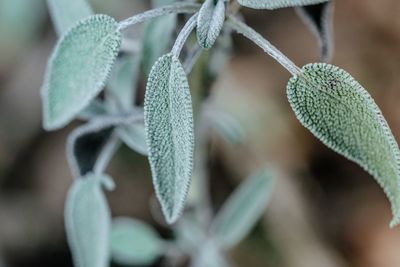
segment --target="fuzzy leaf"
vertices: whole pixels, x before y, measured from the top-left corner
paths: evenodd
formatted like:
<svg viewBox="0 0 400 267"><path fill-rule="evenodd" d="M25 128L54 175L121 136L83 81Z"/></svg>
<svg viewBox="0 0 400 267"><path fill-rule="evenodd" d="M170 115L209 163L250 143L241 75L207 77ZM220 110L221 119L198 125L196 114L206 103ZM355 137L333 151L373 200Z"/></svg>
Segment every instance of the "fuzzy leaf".
<svg viewBox="0 0 400 267"><path fill-rule="evenodd" d="M325 2L320 4L297 7L296 10L300 17L315 35L318 39L319 44L321 52L321 61L329 61L332 55L332 48L333 44L332 39L332 20L333 6L333 2Z"/></svg>
<svg viewBox="0 0 400 267"><path fill-rule="evenodd" d="M211 48L220 34L224 22L225 16L225 7L224 0L218 0L216 4L214 4L215 0L206 0L200 9L198 17L197 26L197 36L199 45L205 49Z"/></svg>
<svg viewBox="0 0 400 267"><path fill-rule="evenodd" d="M329 1L330 0L238 0L238 3L243 6L256 9L275 9L287 7L302 6L311 5Z"/></svg>
<svg viewBox="0 0 400 267"><path fill-rule="evenodd" d="M126 125L120 126L117 130L118 134L125 144L133 150L145 156L149 155L148 154L148 147L146 141L146 136L145 129L143 124L133 124L131 125Z"/></svg>
<svg viewBox="0 0 400 267"><path fill-rule="evenodd" d="M49 130L59 129L69 123L74 117L88 105L102 89L118 54L121 42L121 33L117 31L117 22L111 17L104 15L95 15L80 22L67 32L58 43L48 63L45 80L42 88L44 127Z"/></svg>
<svg viewBox="0 0 400 267"><path fill-rule="evenodd" d="M60 36L69 30L74 24L80 20L93 15L93 12L90 6L86 0L47 0L47 2L52 20L56 30L57 34Z"/></svg>
<svg viewBox="0 0 400 267"><path fill-rule="evenodd" d="M268 170L262 170L261 172L246 179L231 196L230 196L216 216L211 228L214 237L218 239L224 247L229 248L235 245L245 237L250 231L263 213L272 192L274 177L272 172Z"/></svg>
<svg viewBox="0 0 400 267"><path fill-rule="evenodd" d="M386 193L392 205L393 219L390 226L396 226L400 220L400 176L399 172L400 152L396 142L387 123L377 105L368 93L350 74L335 66L322 63L317 63L304 66L300 75L292 77L287 86L288 99L299 121L327 146L342 155L358 164L375 177Z"/></svg>
<svg viewBox="0 0 400 267"><path fill-rule="evenodd" d="M102 180L111 179L105 175L97 176L90 174L83 179L76 179L70 189L67 197L65 211L65 223L67 238L71 251L75 267L107 267L109 263L109 239L111 219L110 218L110 212L104 194L101 188Z"/></svg>
<svg viewBox="0 0 400 267"><path fill-rule="evenodd" d="M138 220L122 217L113 220L110 241L110 248L112 257L115 262L122 265L149 265L157 259L162 253L162 241L157 233L148 225Z"/></svg>
<svg viewBox="0 0 400 267"><path fill-rule="evenodd" d="M157 60L150 73L146 90L144 108L144 113L147 141L149 149L149 158L156 194L161 204L162 209L168 223L172 223L176 221L182 212L186 198L192 175L194 142L192 106L188 82L182 66L177 57L171 54L167 54Z"/></svg>

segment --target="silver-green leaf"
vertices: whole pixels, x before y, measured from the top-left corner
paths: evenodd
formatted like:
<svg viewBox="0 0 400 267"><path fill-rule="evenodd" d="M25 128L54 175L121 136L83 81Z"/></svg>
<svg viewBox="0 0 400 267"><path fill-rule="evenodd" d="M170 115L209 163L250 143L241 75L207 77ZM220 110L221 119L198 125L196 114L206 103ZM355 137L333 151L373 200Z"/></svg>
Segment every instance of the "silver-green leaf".
<svg viewBox="0 0 400 267"><path fill-rule="evenodd" d="M172 54L167 54L157 60L150 73L146 90L144 105L144 117L146 130L147 142L149 149L149 158L156 194L161 204L162 210L168 223L172 223L176 221L182 212L191 180L193 165L194 136L193 129L193 116L190 91L186 75L178 58Z"/></svg>
<svg viewBox="0 0 400 267"><path fill-rule="evenodd" d="M148 154L148 147L146 141L146 137L145 128L143 124L135 123L137 124L126 125L122 125L117 128L117 132L119 136L128 147L137 152L145 156L149 155Z"/></svg>
<svg viewBox="0 0 400 267"><path fill-rule="evenodd" d="M109 176L89 174L82 179L76 179L69 191L66 202L65 213L65 223L67 238L71 251L75 267L107 267L109 263L109 237L111 225L110 213L102 188L102 184L111 178L107 177Z"/></svg>
<svg viewBox="0 0 400 267"><path fill-rule="evenodd" d="M80 20L93 15L93 12L90 6L86 0L47 0L47 2L52 20L56 30L57 34L60 36L69 30L74 24Z"/></svg>
<svg viewBox="0 0 400 267"><path fill-rule="evenodd" d="M200 9L197 21L197 36L199 45L205 49L211 48L220 34L224 22L225 16L225 7L224 0L218 0L216 4L214 0L206 0Z"/></svg>
<svg viewBox="0 0 400 267"><path fill-rule="evenodd" d="M300 122L326 145L335 151L358 164L368 172L375 177L386 193L391 203L393 215L391 226L397 225L400 221L400 152L395 139L389 127L380 110L366 90L347 72L335 66L322 63L304 65L301 73L291 78L287 86L287 93L290 104Z"/></svg>
<svg viewBox="0 0 400 267"><path fill-rule="evenodd" d="M287 7L302 6L316 4L329 1L330 0L238 0L239 4L246 7L257 9L275 9Z"/></svg>
<svg viewBox="0 0 400 267"><path fill-rule="evenodd" d="M274 178L274 174L269 169L265 169L246 179L232 195L230 196L216 216L211 228L213 234L212 236L219 240L222 246L229 248L234 246L248 234L263 213L272 193Z"/></svg>
<svg viewBox="0 0 400 267"><path fill-rule="evenodd" d="M97 94L101 91L110 72L120 49L121 39L121 34L117 29L117 22L111 17L104 15L95 15L81 21L67 32L58 43L50 59L47 67L45 80L42 88L44 128L48 130L52 130L60 128L67 124L94 99Z"/></svg>
<svg viewBox="0 0 400 267"><path fill-rule="evenodd" d="M113 220L110 238L110 247L112 259L117 263L123 265L133 265L137 266L148 265L155 261L163 252L163 242L160 237L152 227L140 221L131 218L121 217Z"/></svg>

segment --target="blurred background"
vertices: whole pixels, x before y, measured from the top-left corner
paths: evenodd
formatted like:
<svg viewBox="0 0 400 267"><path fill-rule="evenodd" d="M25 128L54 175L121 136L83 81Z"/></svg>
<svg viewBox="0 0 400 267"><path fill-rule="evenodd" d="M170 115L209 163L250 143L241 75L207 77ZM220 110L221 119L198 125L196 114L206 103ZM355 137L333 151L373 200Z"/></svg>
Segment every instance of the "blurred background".
<svg viewBox="0 0 400 267"><path fill-rule="evenodd" d="M278 167L282 174L276 186L273 198L262 219L247 238L227 254L238 267L273 267L277 266L296 267L400 267L400 230L388 228L391 215L389 203L374 179L359 167L326 148L299 124L290 108L285 95L285 87L290 76L282 67L243 37L235 35L233 56L212 88L211 102L237 118L245 131L245 141L239 145L232 145L216 135L211 140L210 168L212 197L216 209L242 179L253 170L267 162ZM0 267L72 266L70 255L65 238L63 222L63 212L66 193L72 181L65 154L65 143L68 133L77 125L78 121L63 130L47 133L41 127L41 113L40 90L47 59L57 39L44 0L0 0ZM334 64L346 70L368 90L381 108L397 139L400 140L400 4L399 0L335 0L334 25ZM114 216L133 216L152 224L163 235L168 237L169 230L155 221L149 209L154 198L147 159L122 146L108 170L116 180L117 189L107 195ZM253 10L242 8L246 21L281 50L299 66L320 60L317 41L291 8L274 11ZM120 20L147 8L148 0L92 0L95 12L108 14Z"/></svg>

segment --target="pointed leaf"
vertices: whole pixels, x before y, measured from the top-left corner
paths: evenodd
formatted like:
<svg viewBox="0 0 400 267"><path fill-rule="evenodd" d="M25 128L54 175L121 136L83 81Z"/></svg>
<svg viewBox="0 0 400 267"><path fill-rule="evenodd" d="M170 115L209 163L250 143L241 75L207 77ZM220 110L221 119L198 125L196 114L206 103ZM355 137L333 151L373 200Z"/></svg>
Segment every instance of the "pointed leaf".
<svg viewBox="0 0 400 267"><path fill-rule="evenodd" d="M332 55L332 48L333 44L332 39L332 22L333 6L333 2L320 3L320 4L297 7L296 10L300 17L306 24L315 35L318 39L319 44L321 51L321 61L329 61Z"/></svg>
<svg viewBox="0 0 400 267"><path fill-rule="evenodd" d="M162 209L168 223L172 223L176 221L180 215L183 209L192 175L193 161L194 138L193 129L193 119L191 99L188 82L184 71L178 58L171 54L167 54L159 59L155 64L150 73L145 95L144 112L147 141L149 149L149 158L156 194L161 204Z"/></svg>
<svg viewBox="0 0 400 267"><path fill-rule="evenodd" d="M59 41L48 63L45 80L42 88L44 128L51 130L61 128L67 124L94 99L97 94L101 91L114 63L119 51L121 40L121 33L117 31L117 22L111 17L104 15L95 15L80 22L66 33L63 38Z"/></svg>
<svg viewBox="0 0 400 267"><path fill-rule="evenodd" d="M270 171L266 169L246 179L232 195L230 196L216 216L211 228L214 237L218 239L224 247L229 248L235 245L245 237L250 231L263 213L272 192L274 178L274 174Z"/></svg>
<svg viewBox="0 0 400 267"><path fill-rule="evenodd" d="M218 0L216 4L214 0L206 0L203 4L199 12L197 24L197 35L198 41L201 47L207 49L211 48L220 34L224 22L225 16L225 7L224 0Z"/></svg>
<svg viewBox="0 0 400 267"><path fill-rule="evenodd" d="M109 239L111 219L110 218L110 212L104 194L101 188L102 179L110 179L106 176L97 176L90 174L84 179L76 179L70 189L67 197L65 211L65 223L67 238L72 254L75 267L107 267L109 263Z"/></svg>
<svg viewBox="0 0 400 267"><path fill-rule="evenodd" d="M162 241L159 235L154 231L152 227L141 221L129 218L121 217L113 220L110 241L110 248L112 257L115 262L122 265L134 265L136 266L149 265L162 255Z"/></svg>
<svg viewBox="0 0 400 267"><path fill-rule="evenodd" d="M287 88L288 99L299 121L326 145L335 151L358 164L373 176L383 188L391 202L393 214L392 227L400 222L400 179L399 175L400 151L388 125L378 107L368 93L350 74L335 66L322 63L304 65L301 75L292 77L289 82Z"/></svg>
<svg viewBox="0 0 400 267"><path fill-rule="evenodd" d="M143 124L134 124L130 125L125 125L118 127L117 131L120 137L126 145L132 149L133 150L145 156L149 155L148 154L148 147L146 141L146 134L145 129Z"/></svg>
<svg viewBox="0 0 400 267"><path fill-rule="evenodd" d="M47 0L48 5L50 12L51 17L57 33L60 36L69 30L74 24L80 20L93 15L93 12L90 6L86 0Z"/></svg>
<svg viewBox="0 0 400 267"><path fill-rule="evenodd" d="M329 1L330 0L238 0L238 3L243 6L251 8L260 9L275 9L287 7L301 6L310 5L316 4Z"/></svg>

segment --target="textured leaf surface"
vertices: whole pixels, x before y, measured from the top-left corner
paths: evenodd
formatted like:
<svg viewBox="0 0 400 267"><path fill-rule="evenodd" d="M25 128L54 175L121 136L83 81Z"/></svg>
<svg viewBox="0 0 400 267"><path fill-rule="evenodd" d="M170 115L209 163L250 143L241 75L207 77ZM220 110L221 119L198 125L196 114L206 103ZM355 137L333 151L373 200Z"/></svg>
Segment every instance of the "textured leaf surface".
<svg viewBox="0 0 400 267"><path fill-rule="evenodd" d="M301 6L310 5L316 4L329 1L330 0L238 0L238 1L240 5L248 7L258 9L275 9L287 7Z"/></svg>
<svg viewBox="0 0 400 267"><path fill-rule="evenodd" d="M325 2L320 4L297 7L296 10L299 15L310 29L316 36L318 40L321 52L321 61L329 61L332 55L333 45L332 38L332 24L333 2Z"/></svg>
<svg viewBox="0 0 400 267"><path fill-rule="evenodd" d="M109 263L109 238L111 221L110 216L110 212L104 195L101 188L102 180L110 179L106 176L96 176L90 174L83 179L77 179L71 187L67 197L65 212L65 223L67 238L72 254L75 267L107 267Z"/></svg>
<svg viewBox="0 0 400 267"><path fill-rule="evenodd" d="M57 45L49 61L46 73L44 84L42 88L44 127L50 130L60 128L64 126L68 123L81 111L86 107L89 103L102 89L119 51L121 40L121 34L117 30L117 24L114 19L105 15L96 15L82 21L67 32Z"/></svg>
<svg viewBox="0 0 400 267"><path fill-rule="evenodd" d="M120 126L117 130L118 134L125 144L133 150L145 156L149 155L148 154L148 147L146 141L146 134L145 129L143 124L133 124L131 125L126 125Z"/></svg>
<svg viewBox="0 0 400 267"><path fill-rule="evenodd" d="M327 146L358 164L375 177L386 193L391 203L394 217L391 223L392 227L400 222L400 184L399 173L400 151L388 125L378 107L365 89L346 72L338 67L323 63L307 64L302 69L301 76L295 76L290 79L287 88L288 99L299 121Z"/></svg>
<svg viewBox="0 0 400 267"><path fill-rule="evenodd" d="M52 20L56 30L57 34L61 36L63 34L69 29L77 22L80 20L93 15L93 12L86 0L47 0Z"/></svg>
<svg viewBox="0 0 400 267"><path fill-rule="evenodd" d="M167 54L159 59L154 65L150 74L146 90L144 108L144 113L147 141L149 149L149 158L156 194L161 204L162 209L168 223L172 223L177 220L183 209L192 174L193 162L194 137L193 130L193 119L191 99L188 82L184 71L178 59L171 54Z"/></svg>
<svg viewBox="0 0 400 267"><path fill-rule="evenodd" d="M214 4L215 0L206 0L203 4L199 12L197 24L197 36L200 46L206 49L211 48L220 34L224 22L225 16L225 5L223 0L218 0L216 4Z"/></svg>
<svg viewBox="0 0 400 267"><path fill-rule="evenodd" d="M259 173L246 179L232 195L227 200L218 213L212 226L213 236L219 240L223 246L228 248L234 246L245 237L254 226L257 221L263 213L272 191L274 178L272 171L264 170Z"/></svg>
<svg viewBox="0 0 400 267"><path fill-rule="evenodd" d="M113 221L110 239L110 247L112 258L116 263L124 265L133 265L137 266L148 265L155 261L162 253L162 241L159 236L149 225L137 220L129 218L115 218Z"/></svg>

